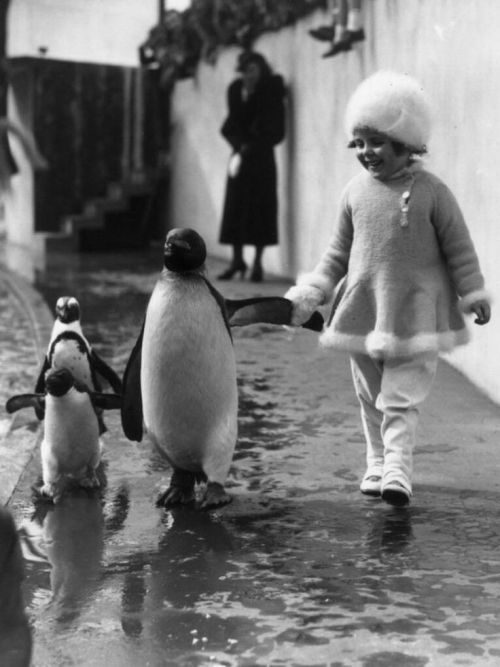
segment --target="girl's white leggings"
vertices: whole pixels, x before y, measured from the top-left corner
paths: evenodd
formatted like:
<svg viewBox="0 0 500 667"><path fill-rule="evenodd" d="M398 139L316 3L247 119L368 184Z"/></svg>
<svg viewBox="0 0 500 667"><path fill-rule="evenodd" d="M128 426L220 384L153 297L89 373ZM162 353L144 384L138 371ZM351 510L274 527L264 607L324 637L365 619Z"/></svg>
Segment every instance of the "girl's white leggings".
<svg viewBox="0 0 500 667"><path fill-rule="evenodd" d="M419 354L412 357L380 360L363 354L351 354L351 370L356 392L361 408L361 418L367 446L366 454L367 468L365 476L378 475L382 476L382 488L390 481L398 481L412 494L412 456L415 443L418 418L418 407L429 394L436 373L438 358L437 352Z"/></svg>

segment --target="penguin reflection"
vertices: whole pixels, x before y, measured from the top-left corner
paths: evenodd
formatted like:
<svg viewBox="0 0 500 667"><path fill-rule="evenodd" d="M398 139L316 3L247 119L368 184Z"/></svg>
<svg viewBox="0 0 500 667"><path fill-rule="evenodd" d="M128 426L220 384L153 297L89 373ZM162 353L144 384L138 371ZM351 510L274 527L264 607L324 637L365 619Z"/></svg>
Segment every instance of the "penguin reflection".
<svg viewBox="0 0 500 667"><path fill-rule="evenodd" d="M103 551L103 540L104 528L103 511L100 497L95 493L91 495L86 491L76 491L66 495L61 502L55 505L47 505L43 508L46 513L42 516L43 510L36 519L41 522L43 539L47 556L51 566L50 581L52 596L50 607L56 619L62 622L70 622L81 612L83 604L89 597L99 578Z"/></svg>
<svg viewBox="0 0 500 667"><path fill-rule="evenodd" d="M213 636L220 631L220 622L196 611L196 603L220 590L221 580L233 569L228 558L233 549L231 537L225 526L210 515L193 509L182 508L172 511L164 519L171 522L161 539L157 553L151 554L137 554L132 564L133 570L126 575L122 597L122 628L127 635L136 637L142 633L144 608L148 609L147 617L152 622L154 634L159 637L167 636L189 638L191 629L196 626L201 635Z"/></svg>
<svg viewBox="0 0 500 667"><path fill-rule="evenodd" d="M75 489L71 494L67 494L60 503L53 505L46 505L38 513L37 519L42 525L43 540L47 556L51 566L50 580L52 595L50 607L57 621L64 623L70 623L80 614L84 605L90 598L102 577L102 561L104 545L104 534L108 524L105 520L102 499L99 492ZM128 505L128 494L121 488L111 502L112 514L109 520L109 526L113 532L121 528L127 515Z"/></svg>

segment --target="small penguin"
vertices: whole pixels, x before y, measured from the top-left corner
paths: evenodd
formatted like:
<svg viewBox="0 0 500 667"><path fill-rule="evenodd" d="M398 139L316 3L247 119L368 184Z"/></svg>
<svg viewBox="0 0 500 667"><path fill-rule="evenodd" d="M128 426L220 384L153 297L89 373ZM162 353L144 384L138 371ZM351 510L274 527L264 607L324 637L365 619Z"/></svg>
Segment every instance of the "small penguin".
<svg viewBox="0 0 500 667"><path fill-rule="evenodd" d="M209 508L229 503L231 499L223 487L232 461L237 436L238 400L235 357L230 327L259 322L290 324L292 303L281 297L271 297L226 301L203 275L207 249L200 235L192 229L173 229L167 235L164 250L164 267L150 297L142 330L129 358L123 381L122 424L126 436L131 440L141 441L144 429L153 443L166 457L173 469L169 488L157 500L158 505L168 507L193 501L196 482L208 482L200 507ZM319 326L316 318L312 328Z"/></svg>
<svg viewBox="0 0 500 667"><path fill-rule="evenodd" d="M40 490L41 494L52 498L55 504L60 500L68 478L74 479L80 486L91 488L100 486L95 471L100 462L101 454L101 444L99 438L99 425L95 409L118 409L121 404L121 396L114 394L104 394L89 391L88 387L77 381L67 367L56 370L50 370L45 377L46 393L23 394L12 397L6 403L7 412L12 413L25 407L33 407L45 412L44 432L41 447L41 454L43 485Z"/></svg>
<svg viewBox="0 0 500 667"><path fill-rule="evenodd" d="M56 315L46 355L35 386L35 393L45 393L45 375L49 369L68 368L77 381L97 392L102 391L99 376L108 382L114 392L120 395L122 387L121 380L112 368L97 355L84 335L82 329L80 319L81 312L79 303L75 297L69 296L62 296L57 300L55 309ZM98 411L99 426L101 435L106 429L101 414ZM37 418L44 419L43 411L36 407Z"/></svg>

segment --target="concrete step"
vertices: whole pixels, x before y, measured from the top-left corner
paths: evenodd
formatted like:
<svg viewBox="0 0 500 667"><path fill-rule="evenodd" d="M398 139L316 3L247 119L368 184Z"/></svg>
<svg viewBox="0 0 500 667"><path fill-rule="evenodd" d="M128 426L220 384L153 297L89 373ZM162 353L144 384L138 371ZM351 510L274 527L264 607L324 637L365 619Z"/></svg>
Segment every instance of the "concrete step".
<svg viewBox="0 0 500 667"><path fill-rule="evenodd" d="M109 184L106 192L109 199L113 200L122 199L127 200L130 196L143 195L147 195L152 190L152 179L144 177L142 178L128 179L122 182L115 182Z"/></svg>
<svg viewBox="0 0 500 667"><path fill-rule="evenodd" d="M136 242L133 221L134 212L137 206L137 198L147 197L152 191L152 180L140 174L123 182L110 183L107 189L107 196L94 198L87 202L82 213L64 216L60 232L40 232L36 234L36 252L77 252L81 250L98 250L110 246L112 237L116 239L116 243L125 247L133 248ZM121 233L120 239L115 236L117 228Z"/></svg>
<svg viewBox="0 0 500 667"><path fill-rule="evenodd" d="M100 229L104 226L104 221L102 213L97 214L99 215L90 215L82 214L67 216L64 219L62 227L62 232L69 235L77 235L80 230L85 229Z"/></svg>
<svg viewBox="0 0 500 667"><path fill-rule="evenodd" d="M123 197L109 198L103 198L91 199L84 207L83 215L89 217L98 216L107 211L118 211L126 209L127 203L127 199Z"/></svg>
<svg viewBox="0 0 500 667"><path fill-rule="evenodd" d="M75 235L62 232L37 232L34 236L34 251L42 256L46 253L65 253L76 252L78 249L77 239Z"/></svg>

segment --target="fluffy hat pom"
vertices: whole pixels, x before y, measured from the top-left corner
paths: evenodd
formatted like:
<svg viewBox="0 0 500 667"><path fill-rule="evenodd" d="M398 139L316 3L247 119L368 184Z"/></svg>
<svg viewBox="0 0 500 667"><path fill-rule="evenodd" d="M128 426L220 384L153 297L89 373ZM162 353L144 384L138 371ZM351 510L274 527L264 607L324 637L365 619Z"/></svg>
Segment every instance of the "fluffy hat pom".
<svg viewBox="0 0 500 667"><path fill-rule="evenodd" d="M350 99L346 109L345 122L347 134L351 139L355 129L367 127L377 131L418 151L424 151L430 136L431 124L431 112L427 98L420 84L409 75L388 71L379 71L363 81L354 92Z"/></svg>

